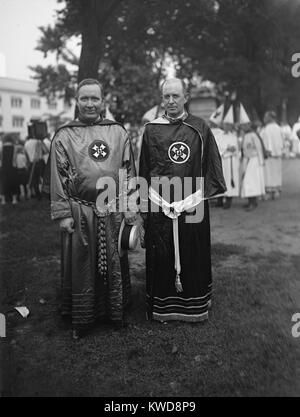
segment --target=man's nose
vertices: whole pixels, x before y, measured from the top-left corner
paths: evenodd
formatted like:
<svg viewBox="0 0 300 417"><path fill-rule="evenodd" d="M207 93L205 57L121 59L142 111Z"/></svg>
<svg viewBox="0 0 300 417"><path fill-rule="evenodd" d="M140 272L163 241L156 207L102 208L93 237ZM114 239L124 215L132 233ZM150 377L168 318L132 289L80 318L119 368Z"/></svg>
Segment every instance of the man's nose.
<svg viewBox="0 0 300 417"><path fill-rule="evenodd" d="M174 100L172 96L170 96L169 101L169 103L174 103Z"/></svg>
<svg viewBox="0 0 300 417"><path fill-rule="evenodd" d="M92 99L88 99L87 104L85 104L89 107L93 106L93 102Z"/></svg>

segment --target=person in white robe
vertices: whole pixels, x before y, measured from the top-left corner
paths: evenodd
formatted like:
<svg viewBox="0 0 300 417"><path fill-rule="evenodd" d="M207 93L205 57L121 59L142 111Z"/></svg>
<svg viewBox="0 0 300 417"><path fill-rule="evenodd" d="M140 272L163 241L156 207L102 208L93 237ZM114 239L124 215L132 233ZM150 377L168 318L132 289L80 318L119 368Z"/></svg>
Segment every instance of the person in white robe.
<svg viewBox="0 0 300 417"><path fill-rule="evenodd" d="M239 162L240 158L238 138L236 134L233 129L233 124L225 122L223 124L223 134L219 136L217 140L218 146L222 161L223 172L226 184L227 190L225 194L225 202L223 206L224 209L229 209L231 206L233 197L239 197Z"/></svg>
<svg viewBox="0 0 300 417"><path fill-rule="evenodd" d="M280 126L276 123L276 115L274 111L269 111L265 113L264 120L265 125L261 132L261 136L263 140L263 142L268 154L268 157L265 162L265 189L267 194L273 199L279 196L281 191L282 185L282 164L283 142L283 138Z"/></svg>
<svg viewBox="0 0 300 417"><path fill-rule="evenodd" d="M286 122L282 122L280 128L281 126L281 130L283 138L283 157L287 159L294 155L291 154L292 150L292 129L290 125Z"/></svg>
<svg viewBox="0 0 300 417"><path fill-rule="evenodd" d="M241 198L248 198L248 203L244 206L247 211L253 211L257 206L257 198L265 194L264 167L265 163L261 141L252 127L250 123L249 123L242 126L243 130L245 133L242 142L242 147L241 151L242 155L241 166Z"/></svg>
<svg viewBox="0 0 300 417"><path fill-rule="evenodd" d="M293 125L292 134L292 153L294 157L299 156L300 156L300 117L299 115L298 121Z"/></svg>
<svg viewBox="0 0 300 417"><path fill-rule="evenodd" d="M220 142L224 134L224 132L222 128L216 124L215 123L214 121L210 120L210 127L214 137L216 141L217 146L220 154L221 154L220 149L221 149L220 144ZM224 197L220 196L216 198L217 202L216 203L216 207L223 207L223 198Z"/></svg>

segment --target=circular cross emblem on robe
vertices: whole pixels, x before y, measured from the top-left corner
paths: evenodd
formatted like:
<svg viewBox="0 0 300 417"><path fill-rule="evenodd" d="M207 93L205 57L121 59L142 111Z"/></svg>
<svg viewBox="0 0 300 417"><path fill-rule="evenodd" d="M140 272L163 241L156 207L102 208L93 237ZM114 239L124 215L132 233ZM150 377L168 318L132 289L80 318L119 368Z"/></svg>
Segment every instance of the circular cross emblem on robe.
<svg viewBox="0 0 300 417"><path fill-rule="evenodd" d="M89 154L92 159L100 162L105 160L108 158L110 151L110 150L107 144L102 140L95 140L89 147Z"/></svg>
<svg viewBox="0 0 300 417"><path fill-rule="evenodd" d="M169 147L168 154L171 161L175 163L180 164L187 162L190 156L190 149L188 145L182 142L175 142Z"/></svg>

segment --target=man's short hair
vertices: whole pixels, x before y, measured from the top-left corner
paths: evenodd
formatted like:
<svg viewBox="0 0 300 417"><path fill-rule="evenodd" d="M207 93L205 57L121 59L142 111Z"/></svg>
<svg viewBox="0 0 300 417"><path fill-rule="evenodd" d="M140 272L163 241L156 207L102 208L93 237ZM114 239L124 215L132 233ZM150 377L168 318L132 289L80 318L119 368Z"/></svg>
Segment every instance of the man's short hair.
<svg viewBox="0 0 300 417"><path fill-rule="evenodd" d="M101 83L96 79L90 78L86 78L88 79L83 79L78 85L76 91L76 98L78 98L78 95L80 88L86 85L95 85L99 86L101 94L101 97L103 97L103 87Z"/></svg>
<svg viewBox="0 0 300 417"><path fill-rule="evenodd" d="M182 86L184 95L188 94L188 87L184 80L183 80L179 78L167 78L169 79L165 79L161 85L160 89L161 95L163 92L163 88L166 82L171 81L177 80L180 81L180 82Z"/></svg>

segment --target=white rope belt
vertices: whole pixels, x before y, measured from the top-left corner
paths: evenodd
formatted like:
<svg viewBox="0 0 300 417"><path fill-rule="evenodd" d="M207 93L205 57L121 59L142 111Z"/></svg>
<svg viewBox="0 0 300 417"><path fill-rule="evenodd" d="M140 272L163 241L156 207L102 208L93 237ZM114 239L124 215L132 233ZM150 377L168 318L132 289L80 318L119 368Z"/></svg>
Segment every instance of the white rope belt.
<svg viewBox="0 0 300 417"><path fill-rule="evenodd" d="M175 285L177 292L182 292L183 290L182 284L180 279L181 267L180 260L179 243L179 239L178 218L184 211L189 210L193 208L205 199L202 197L203 193L202 189L201 189L190 195L183 200L177 202L169 203L162 198L151 186L149 189L149 197L152 202L156 204L162 208L164 214L168 217L172 219L173 231L173 239L175 259L175 264L176 276Z"/></svg>

